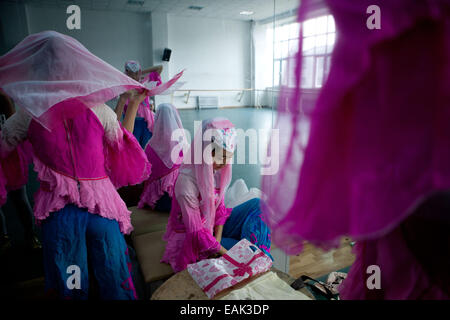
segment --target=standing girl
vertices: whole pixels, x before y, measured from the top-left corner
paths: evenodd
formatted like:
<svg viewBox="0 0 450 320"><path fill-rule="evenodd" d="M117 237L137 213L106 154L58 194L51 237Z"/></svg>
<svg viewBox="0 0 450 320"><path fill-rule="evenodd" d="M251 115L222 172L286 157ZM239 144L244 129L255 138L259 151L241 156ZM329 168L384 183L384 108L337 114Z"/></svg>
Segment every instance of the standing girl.
<svg viewBox="0 0 450 320"><path fill-rule="evenodd" d="M135 120L135 125L133 133L143 149L146 146L149 140L152 136L154 123L154 111L152 107L152 101L150 96L146 96L139 106L137 116ZM151 82L155 82L155 87L162 83L160 75L162 71L162 66L155 66L142 71L140 64L136 61L130 60L125 63L125 74L131 78L142 83ZM125 96L121 96L116 107L116 113L119 121L123 118L123 113L127 111L128 102ZM146 73L149 74L143 78L141 76Z"/></svg>
<svg viewBox="0 0 450 320"><path fill-rule="evenodd" d="M94 276L103 299L136 299L131 276L127 250L123 235L131 232L130 213L115 189L121 186L140 183L150 175L150 165L135 138L128 132L133 130L134 120L139 104L145 97L145 93L130 92L126 94L130 101L123 128L118 122L115 114L104 102L128 90L143 89L142 85L126 76L92 54L75 39L55 32L47 31L28 36L9 52L0 58L0 86L21 108L6 122L2 131L1 151L6 154L12 150L22 141L28 139L33 147L33 159L40 186L35 197L34 216L42 227L45 280L46 291L62 298L87 299L89 292L89 273Z"/></svg>

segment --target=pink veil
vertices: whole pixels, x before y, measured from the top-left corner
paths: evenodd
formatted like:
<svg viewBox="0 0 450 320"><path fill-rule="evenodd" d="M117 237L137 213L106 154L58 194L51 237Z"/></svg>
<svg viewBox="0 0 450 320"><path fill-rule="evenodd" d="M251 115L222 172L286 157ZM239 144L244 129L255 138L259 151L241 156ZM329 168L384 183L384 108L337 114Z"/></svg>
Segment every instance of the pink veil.
<svg viewBox="0 0 450 320"><path fill-rule="evenodd" d="M168 169L172 168L174 164L171 156L174 149L180 142L178 141L172 141L172 133L176 130L180 129L183 130L183 126L177 110L172 104L165 103L158 105L154 121L153 135L148 144L155 152Z"/></svg>
<svg viewBox="0 0 450 320"><path fill-rule="evenodd" d="M376 3L381 10L381 29L370 29L365 25L369 15L366 10L374 1L332 0L313 1L303 0L299 9L298 22L310 18L316 9L326 9L334 16L337 30L337 41L332 55L329 75L316 100L309 101L300 84L302 72L302 44L299 40L299 53L290 59L288 71L284 76L295 80L293 85L281 87L275 130L279 129L280 145L279 159L280 169L276 174L263 177L262 186L266 197L263 212L272 232L274 242L290 254L299 253L303 239L325 247L337 245L340 237L346 234L356 240L372 239L388 233L404 220L423 199L437 191L450 188L450 89L450 5L449 1L381 0Z"/></svg>
<svg viewBox="0 0 450 320"><path fill-rule="evenodd" d="M181 167L180 170L186 169L190 170L194 173L201 198L201 210L206 219L206 226L212 233L215 220L215 213L220 201L224 196L226 190L231 181L232 173L232 166L229 162L219 171L218 176L219 188L218 203L215 203L215 180L212 163L212 157L210 152L205 152L206 148L211 145L211 141L203 141L204 133L209 129L225 129L234 128L234 126L228 119L218 117L202 121L202 129L197 131L195 134L187 155L184 159L190 158L190 164L185 162ZM201 164L197 157L201 156ZM198 151L200 147L201 153ZM209 160L205 158L210 157Z"/></svg>
<svg viewBox="0 0 450 320"><path fill-rule="evenodd" d="M14 100L16 104L23 108L32 116L45 127L49 129L61 120L75 116L86 108L90 108L109 100L130 89L146 89L143 85L135 81L99 58L88 51L83 45L73 38L54 31L45 31L28 36L6 54L0 57L0 87Z"/></svg>

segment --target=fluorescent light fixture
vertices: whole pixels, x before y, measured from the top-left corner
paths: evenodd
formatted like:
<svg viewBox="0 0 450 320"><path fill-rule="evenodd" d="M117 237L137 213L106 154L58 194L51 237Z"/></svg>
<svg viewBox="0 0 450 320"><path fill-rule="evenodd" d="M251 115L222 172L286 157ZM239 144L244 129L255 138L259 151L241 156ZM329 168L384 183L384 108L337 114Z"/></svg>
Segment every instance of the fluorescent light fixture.
<svg viewBox="0 0 450 320"><path fill-rule="evenodd" d="M199 6L189 6L188 9L193 10L199 11L203 9L203 7Z"/></svg>
<svg viewBox="0 0 450 320"><path fill-rule="evenodd" d="M241 11L240 14L243 15L251 15L255 13L252 11Z"/></svg>
<svg viewBox="0 0 450 320"><path fill-rule="evenodd" d="M127 4L128 3L130 5L140 5L142 6L144 4L145 0L128 0Z"/></svg>

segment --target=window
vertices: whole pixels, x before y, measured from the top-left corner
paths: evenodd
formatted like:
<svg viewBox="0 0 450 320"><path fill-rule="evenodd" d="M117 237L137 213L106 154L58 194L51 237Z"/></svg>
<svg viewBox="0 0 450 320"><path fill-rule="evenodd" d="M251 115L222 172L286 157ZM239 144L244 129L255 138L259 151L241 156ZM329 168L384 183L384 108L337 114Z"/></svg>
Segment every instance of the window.
<svg viewBox="0 0 450 320"><path fill-rule="evenodd" d="M303 26L302 43L302 56L303 54L302 69L301 88L310 89L321 88L328 74L331 60L331 54L334 47L335 39L336 35L334 19L331 15L327 15L307 20L300 26L298 22L281 25L275 28L274 59L274 86L286 85L286 81L289 80L289 85L293 84L293 79L285 79L283 76L287 68L288 58L297 52L298 46L299 28Z"/></svg>

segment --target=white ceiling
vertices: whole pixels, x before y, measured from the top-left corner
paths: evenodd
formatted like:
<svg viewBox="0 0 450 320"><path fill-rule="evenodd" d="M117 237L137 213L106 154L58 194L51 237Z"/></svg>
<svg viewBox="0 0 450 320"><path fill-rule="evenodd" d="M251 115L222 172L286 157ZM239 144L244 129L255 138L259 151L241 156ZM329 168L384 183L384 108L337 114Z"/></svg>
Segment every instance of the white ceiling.
<svg viewBox="0 0 450 320"><path fill-rule="evenodd" d="M141 12L163 12L174 15L181 16L201 17L236 20L253 20L257 21L274 16L274 3L275 5L275 12L278 14L293 10L299 6L299 0L145 0L143 5L132 5L128 4L128 0L25 0L25 2L36 6L49 7L66 7L72 4L76 4L80 6L81 10L85 9ZM189 6L199 6L204 8L200 11L196 11L188 9ZM253 11L254 15L245 16L240 14L241 11Z"/></svg>

